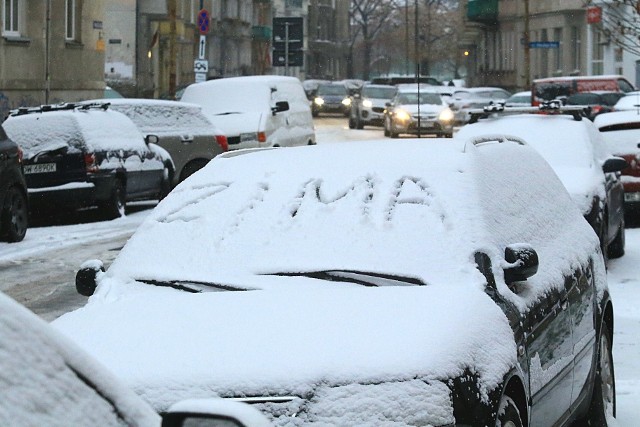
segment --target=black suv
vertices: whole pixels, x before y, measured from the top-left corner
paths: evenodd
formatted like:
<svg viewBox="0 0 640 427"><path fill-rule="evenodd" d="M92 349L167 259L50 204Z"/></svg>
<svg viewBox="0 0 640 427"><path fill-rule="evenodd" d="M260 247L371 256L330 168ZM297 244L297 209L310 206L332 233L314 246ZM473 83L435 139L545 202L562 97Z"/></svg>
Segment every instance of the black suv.
<svg viewBox="0 0 640 427"><path fill-rule="evenodd" d="M166 151L151 142L157 142L157 136L149 135L146 140L131 120L121 113L107 109L109 104L64 104L14 110L3 125L9 136L24 149L24 172L28 189L31 214L37 214L54 210L97 206L108 219L124 216L126 201L162 198L171 188L170 180L174 172L173 162Z"/></svg>
<svg viewBox="0 0 640 427"><path fill-rule="evenodd" d="M0 126L0 239L10 242L22 241L26 233L28 225L28 217L27 190L22 167L22 151L18 145L10 139L5 132L2 126Z"/></svg>

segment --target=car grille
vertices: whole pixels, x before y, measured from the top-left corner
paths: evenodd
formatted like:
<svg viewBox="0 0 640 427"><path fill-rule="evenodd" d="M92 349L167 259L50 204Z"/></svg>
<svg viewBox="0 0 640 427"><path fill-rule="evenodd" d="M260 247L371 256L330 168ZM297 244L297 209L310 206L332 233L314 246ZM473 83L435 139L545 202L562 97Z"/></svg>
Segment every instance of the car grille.
<svg viewBox="0 0 640 427"><path fill-rule="evenodd" d="M386 108L380 107L372 107L372 111L378 113L383 113L385 109Z"/></svg>

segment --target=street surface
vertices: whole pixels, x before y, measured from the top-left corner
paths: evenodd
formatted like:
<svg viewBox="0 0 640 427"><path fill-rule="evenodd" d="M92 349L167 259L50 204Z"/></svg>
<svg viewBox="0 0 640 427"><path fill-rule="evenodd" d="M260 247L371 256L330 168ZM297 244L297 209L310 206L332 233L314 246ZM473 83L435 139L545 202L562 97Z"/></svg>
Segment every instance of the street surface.
<svg viewBox="0 0 640 427"><path fill-rule="evenodd" d="M42 221L34 227L30 228L24 241L12 244L0 243L0 290L26 306L46 320L50 321L85 304L87 299L75 291L75 274L81 263L89 259L101 259L107 268L130 236L149 213L156 203L133 203L128 209L126 217L111 221L99 221L94 212L89 211L71 216ZM618 412L618 426L630 427L636 425L640 415L640 410L637 404L640 400L640 313L640 275L637 270L640 265L640 228L627 228L626 255L611 262L608 274L615 312L614 357L615 364ZM345 143L349 141L384 139L382 129L369 127L362 130L350 130L347 126L347 119L339 115L331 117L322 117L315 119L318 144Z"/></svg>

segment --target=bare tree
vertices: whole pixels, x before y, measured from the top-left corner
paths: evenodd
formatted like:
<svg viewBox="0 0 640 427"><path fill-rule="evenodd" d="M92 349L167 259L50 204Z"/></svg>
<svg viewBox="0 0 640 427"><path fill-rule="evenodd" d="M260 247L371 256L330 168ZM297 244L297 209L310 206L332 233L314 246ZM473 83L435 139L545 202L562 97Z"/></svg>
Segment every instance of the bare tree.
<svg viewBox="0 0 640 427"><path fill-rule="evenodd" d="M595 24L610 41L625 50L636 55L640 55L640 0L616 0L604 2L589 0L584 1L584 6L598 6L604 8L600 22Z"/></svg>
<svg viewBox="0 0 640 427"><path fill-rule="evenodd" d="M386 21L397 8L395 0L352 0L350 10L350 19L354 28L351 38L351 46L353 46L358 38L361 40L363 47L363 79L368 80L370 75L372 50L372 46L373 42L384 26Z"/></svg>

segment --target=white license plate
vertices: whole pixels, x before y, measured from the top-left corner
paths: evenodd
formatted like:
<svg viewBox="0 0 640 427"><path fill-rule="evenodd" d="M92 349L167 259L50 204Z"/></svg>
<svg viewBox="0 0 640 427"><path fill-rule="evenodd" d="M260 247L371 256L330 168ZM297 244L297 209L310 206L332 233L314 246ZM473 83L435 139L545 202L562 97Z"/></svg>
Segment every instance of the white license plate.
<svg viewBox="0 0 640 427"><path fill-rule="evenodd" d="M56 171L56 163L43 163L45 164L40 164L24 165L24 173L27 174L50 173Z"/></svg>
<svg viewBox="0 0 640 427"><path fill-rule="evenodd" d="M242 142L255 141L257 140L256 135L256 133L244 133L240 134L240 141Z"/></svg>

